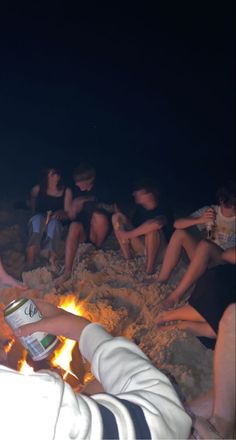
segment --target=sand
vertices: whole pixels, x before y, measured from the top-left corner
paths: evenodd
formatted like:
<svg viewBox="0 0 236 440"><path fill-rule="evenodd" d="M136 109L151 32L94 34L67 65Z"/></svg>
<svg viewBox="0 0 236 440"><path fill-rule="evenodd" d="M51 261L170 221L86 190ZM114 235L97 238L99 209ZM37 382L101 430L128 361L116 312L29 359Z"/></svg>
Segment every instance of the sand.
<svg viewBox="0 0 236 440"><path fill-rule="evenodd" d="M212 374L213 352L205 348L196 337L176 328L169 330L155 326L154 319L158 311L158 304L174 287L186 269L183 263L179 264L166 286L159 288L156 281L156 273L152 276L146 276L144 258L140 257L125 261L117 247L114 237L110 236L102 250L97 250L90 244L84 244L79 247L75 261L71 278L56 290L54 286L54 278L45 265L29 272L23 272L24 266L24 252L26 241L27 212L10 209L0 209L0 254L4 265L11 275L22 278L29 288L23 294L32 297L43 297L48 301L58 304L61 298L69 294L76 295L86 316L94 322L100 322L114 335L123 335L137 343L155 365L169 376L175 385L181 399L190 399L208 390L212 385ZM22 295L19 289L0 286L0 301L1 309L13 299ZM7 339L10 334L10 328L4 323L2 311L0 317L0 339ZM156 267L157 274L160 268Z"/></svg>

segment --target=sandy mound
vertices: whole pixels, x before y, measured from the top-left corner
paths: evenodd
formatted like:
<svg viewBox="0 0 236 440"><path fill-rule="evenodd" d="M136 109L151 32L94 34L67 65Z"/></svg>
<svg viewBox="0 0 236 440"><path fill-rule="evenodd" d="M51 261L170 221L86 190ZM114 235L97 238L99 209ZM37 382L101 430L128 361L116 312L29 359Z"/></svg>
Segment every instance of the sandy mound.
<svg viewBox="0 0 236 440"><path fill-rule="evenodd" d="M53 286L53 276L44 266L33 271L23 273L23 279L30 289L23 293L16 289L0 288L0 300L2 308L14 298L25 294L31 297L42 296L47 300L57 304L62 295L72 293L78 297L85 315L94 322L100 322L115 335L124 335L138 344L149 357L155 365L169 375L173 381L177 382L178 391L184 398L192 398L209 389L212 383L212 367L213 353L202 345L197 338L177 329L165 330L158 328L154 323L153 319L157 313L159 300L170 292L184 272L183 263L175 270L169 283L165 288L157 288L155 276L147 277L144 270L145 266L143 256L125 262L118 250L110 249L108 245L105 250L97 250L90 244L82 244L79 249L74 265L71 279L62 285L55 296L56 290ZM11 274L15 275L23 267L24 257L22 250L23 243L19 226L12 227L2 227L0 231L0 249L1 255L7 267L11 269ZM7 338L10 333L9 328L5 325L1 313L0 318L0 338Z"/></svg>

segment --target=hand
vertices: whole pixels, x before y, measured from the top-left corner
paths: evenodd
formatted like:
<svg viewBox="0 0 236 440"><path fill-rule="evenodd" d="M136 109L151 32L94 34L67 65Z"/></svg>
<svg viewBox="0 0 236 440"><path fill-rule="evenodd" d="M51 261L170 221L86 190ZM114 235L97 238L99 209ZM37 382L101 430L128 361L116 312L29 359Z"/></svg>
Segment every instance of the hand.
<svg viewBox="0 0 236 440"><path fill-rule="evenodd" d="M59 308L54 305L39 299L34 299L34 301L37 306L43 317L42 320L19 327L15 332L16 336L21 337L30 335L36 332L41 331L75 340L79 340L82 330L91 322L86 319L82 317L74 315Z"/></svg>
<svg viewBox="0 0 236 440"><path fill-rule="evenodd" d="M120 229L116 231L117 238L122 239L129 239L130 237L130 231L126 231L124 230Z"/></svg>
<svg viewBox="0 0 236 440"><path fill-rule="evenodd" d="M65 219L66 215L66 214L63 210L59 210L57 211L56 211L52 214L54 215L51 215L50 219L55 219L60 221L64 219Z"/></svg>
<svg viewBox="0 0 236 440"><path fill-rule="evenodd" d="M214 222L216 217L216 214L214 209L212 208L208 208L202 215L200 218L202 224L206 224L210 222Z"/></svg>

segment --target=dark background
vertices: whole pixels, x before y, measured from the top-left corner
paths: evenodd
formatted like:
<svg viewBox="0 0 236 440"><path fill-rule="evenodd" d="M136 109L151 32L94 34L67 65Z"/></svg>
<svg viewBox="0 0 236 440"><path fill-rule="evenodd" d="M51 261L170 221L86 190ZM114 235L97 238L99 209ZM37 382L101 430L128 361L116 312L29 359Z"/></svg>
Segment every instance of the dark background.
<svg viewBox="0 0 236 440"><path fill-rule="evenodd" d="M0 198L24 198L34 183L39 169L45 165L60 166L68 179L74 167L82 160L88 159L95 164L100 175L117 187L128 188L129 183L139 175L152 175L165 187L173 202L200 206L213 196L218 186L226 179L234 174L234 86L233 23L232 4L226 2L219 4L208 2L156 2L155 7L148 2L143 2L142 6L132 3L97 4L88 2L86 7L71 3L33 2L29 7L19 2L17 7L9 2L1 11L0 26L1 48L0 107Z"/></svg>

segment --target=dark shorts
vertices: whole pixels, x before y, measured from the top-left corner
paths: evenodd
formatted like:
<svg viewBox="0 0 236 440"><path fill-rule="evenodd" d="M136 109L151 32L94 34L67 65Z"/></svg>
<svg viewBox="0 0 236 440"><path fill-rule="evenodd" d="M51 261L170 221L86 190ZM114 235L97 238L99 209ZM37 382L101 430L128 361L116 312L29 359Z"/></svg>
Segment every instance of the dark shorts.
<svg viewBox="0 0 236 440"><path fill-rule="evenodd" d="M90 230L91 220L94 213L100 213L106 216L107 219L109 223L109 230L107 235L109 235L111 233L112 229L112 224L111 217L112 219L112 214L107 211L103 209L97 209L91 212L83 211L79 213L76 217L74 221L75 222L82 224L83 226L86 237L86 241L88 240L89 242Z"/></svg>
<svg viewBox="0 0 236 440"><path fill-rule="evenodd" d="M188 303L202 316L217 334L218 332L218 326L224 312L228 306L236 301L236 266L232 264L223 264L225 265L220 265L208 270L199 280L196 284ZM209 348L214 348L216 340L208 338L200 338L201 342Z"/></svg>

